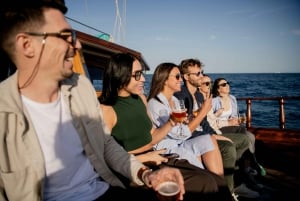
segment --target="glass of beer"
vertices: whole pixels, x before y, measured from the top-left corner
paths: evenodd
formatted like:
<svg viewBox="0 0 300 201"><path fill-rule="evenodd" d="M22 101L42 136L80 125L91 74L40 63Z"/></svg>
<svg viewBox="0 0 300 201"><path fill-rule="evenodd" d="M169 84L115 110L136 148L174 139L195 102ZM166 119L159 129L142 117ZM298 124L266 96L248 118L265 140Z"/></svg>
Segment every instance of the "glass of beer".
<svg viewBox="0 0 300 201"><path fill-rule="evenodd" d="M175 182L171 181L167 181L160 184L159 185L157 192L157 197L159 201L179 201L180 191L179 185Z"/></svg>
<svg viewBox="0 0 300 201"><path fill-rule="evenodd" d="M184 100L173 101L173 106L171 116L173 121L177 122L175 123L180 123L179 128L179 136L184 136L182 127L182 123L186 120L186 110L184 102Z"/></svg>
<svg viewBox="0 0 300 201"><path fill-rule="evenodd" d="M196 116L197 116L200 110L199 105L201 105L200 102L198 106L198 102L194 100L193 109L193 113L192 114L194 119Z"/></svg>
<svg viewBox="0 0 300 201"><path fill-rule="evenodd" d="M246 114L244 113L239 113L239 123L242 124L246 124Z"/></svg>
<svg viewBox="0 0 300 201"><path fill-rule="evenodd" d="M200 111L201 103L198 103L197 100L194 100L193 107L193 111L191 116L189 120L191 120L195 118L198 114ZM195 130L199 131L203 131L203 129L201 125L199 124Z"/></svg>

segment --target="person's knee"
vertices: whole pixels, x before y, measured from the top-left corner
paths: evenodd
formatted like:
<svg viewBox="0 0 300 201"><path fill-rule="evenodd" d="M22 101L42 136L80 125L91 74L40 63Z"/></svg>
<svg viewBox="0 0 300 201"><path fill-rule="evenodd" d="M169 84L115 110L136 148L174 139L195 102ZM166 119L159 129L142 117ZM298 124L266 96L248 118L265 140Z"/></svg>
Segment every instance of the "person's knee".
<svg viewBox="0 0 300 201"><path fill-rule="evenodd" d="M251 142L254 143L256 139L254 134L250 132L248 132L246 133Z"/></svg>
<svg viewBox="0 0 300 201"><path fill-rule="evenodd" d="M232 158L236 159L236 149L233 143L232 143L228 141L222 141L224 142L220 142L219 145L222 156L223 159L223 155L225 158Z"/></svg>
<svg viewBox="0 0 300 201"><path fill-rule="evenodd" d="M222 142L219 143L219 144L221 152L223 163L224 168L230 168L234 167L237 159L237 154L235 146L230 142L226 141Z"/></svg>
<svg viewBox="0 0 300 201"><path fill-rule="evenodd" d="M239 147L244 148L245 148L245 150L251 145L252 145L253 142L252 142L251 138L248 137L250 136L242 134L240 137L240 141L239 145L240 143Z"/></svg>
<svg viewBox="0 0 300 201"><path fill-rule="evenodd" d="M196 171L188 173L187 172L183 173L184 181L185 188L186 192L201 192L208 193L217 192L219 188L219 185L223 186L221 180L216 179L213 175L211 175L208 171L204 170L205 171Z"/></svg>

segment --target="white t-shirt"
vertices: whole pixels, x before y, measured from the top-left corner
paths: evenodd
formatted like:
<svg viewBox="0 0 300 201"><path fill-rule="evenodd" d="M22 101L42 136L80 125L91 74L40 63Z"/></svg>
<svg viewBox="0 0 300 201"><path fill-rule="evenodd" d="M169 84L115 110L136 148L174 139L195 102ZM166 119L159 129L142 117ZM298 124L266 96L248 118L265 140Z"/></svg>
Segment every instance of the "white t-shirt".
<svg viewBox="0 0 300 201"><path fill-rule="evenodd" d="M68 109L65 105L61 93L60 94L57 100L51 103L39 103L22 96L22 100L29 113L31 118L44 154L46 170L46 176L44 192L44 198L48 201L56 200L71 201L87 201L94 200L105 192L109 186L106 182L100 180L98 175L95 171L88 158L84 155L84 151L78 134L72 123L72 118Z"/></svg>

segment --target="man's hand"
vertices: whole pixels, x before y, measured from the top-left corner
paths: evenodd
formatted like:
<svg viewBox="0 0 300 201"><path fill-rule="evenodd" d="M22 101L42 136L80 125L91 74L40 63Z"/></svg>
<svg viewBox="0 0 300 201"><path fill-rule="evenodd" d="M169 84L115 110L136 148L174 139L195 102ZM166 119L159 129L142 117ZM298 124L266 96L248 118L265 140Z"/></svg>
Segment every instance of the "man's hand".
<svg viewBox="0 0 300 201"><path fill-rule="evenodd" d="M147 178L153 189L156 191L159 184L165 181L173 181L179 184L180 188L180 200L183 200L183 196L185 192L184 184L184 180L182 175L179 170L175 168L165 167L158 170L152 172L146 175Z"/></svg>
<svg viewBox="0 0 300 201"><path fill-rule="evenodd" d="M204 101L201 106L201 111L205 111L206 113L206 114L211 110L212 106L212 97L211 96L206 99Z"/></svg>

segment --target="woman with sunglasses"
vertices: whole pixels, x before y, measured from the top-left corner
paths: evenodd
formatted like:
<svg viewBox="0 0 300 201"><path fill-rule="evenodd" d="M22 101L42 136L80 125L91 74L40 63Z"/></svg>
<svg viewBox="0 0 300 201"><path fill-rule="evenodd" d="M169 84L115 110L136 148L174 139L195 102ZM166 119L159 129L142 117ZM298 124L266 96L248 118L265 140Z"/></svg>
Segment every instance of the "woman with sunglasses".
<svg viewBox="0 0 300 201"><path fill-rule="evenodd" d="M226 127L230 126L237 127L241 126L239 120L238 115L239 112L236 97L231 94L230 93L230 83L224 78L217 78L214 82L212 90L213 97L213 108L212 106L213 113L217 116L218 128L223 131L221 132L226 132ZM255 137L253 133L249 132L244 129L243 131L247 133L247 134L250 139L251 143L249 147L251 153L254 153L255 149Z"/></svg>
<svg viewBox="0 0 300 201"><path fill-rule="evenodd" d="M246 157L252 157L252 167L256 167L252 170L251 165L249 168L245 168L245 172L249 179L252 185L256 189L261 187L261 185L256 185L254 178L249 176L253 175L257 175L258 170L262 177L265 175L265 171L263 167L257 162L255 155L255 135L247 130L245 126L241 125L238 117L239 111L237 101L235 96L230 93L230 83L224 78L217 78L214 82L212 90L213 96L213 109L212 107L213 112L217 117L218 127L223 133L236 131L238 133L242 133L240 132L246 133L250 141L249 146Z"/></svg>
<svg viewBox="0 0 300 201"><path fill-rule="evenodd" d="M243 173L248 173L251 167L249 161L248 149L251 142L249 138L245 132L241 133L235 132L222 132L220 129L220 123L217 117L212 108L207 115L207 119L212 128L215 130L218 135L224 136L230 139L233 143L235 147L237 155L237 164L239 164L239 170L244 171ZM248 188L246 184L249 183L247 178L243 175L240 180L239 185L236 182L234 192L236 195L248 198L256 198L260 196L259 193L254 190ZM212 83L211 78L207 75L203 75L201 82L199 85L199 90L202 94L205 100L211 93ZM221 108L220 112L224 111Z"/></svg>
<svg viewBox="0 0 300 201"><path fill-rule="evenodd" d="M163 149L153 150L153 146L165 138L175 124L168 116L168 120L166 124L159 128L154 128L151 121L150 114L147 109L147 101L144 93L144 84L145 80L143 68L140 61L132 55L120 53L112 56L108 67L104 69L103 80L103 90L99 99L102 108L106 131L112 135L118 143L122 145L126 151L136 156L138 160L148 165L151 164L152 168L160 168L166 166L176 167L180 170L184 178L185 191L184 200L199 200L203 199L214 200L230 200L230 193L222 177L220 177L208 171L192 165L185 160L179 159L168 159L160 154L174 152L175 149ZM174 79L181 78L175 74ZM198 157L194 156L195 162Z"/></svg>

